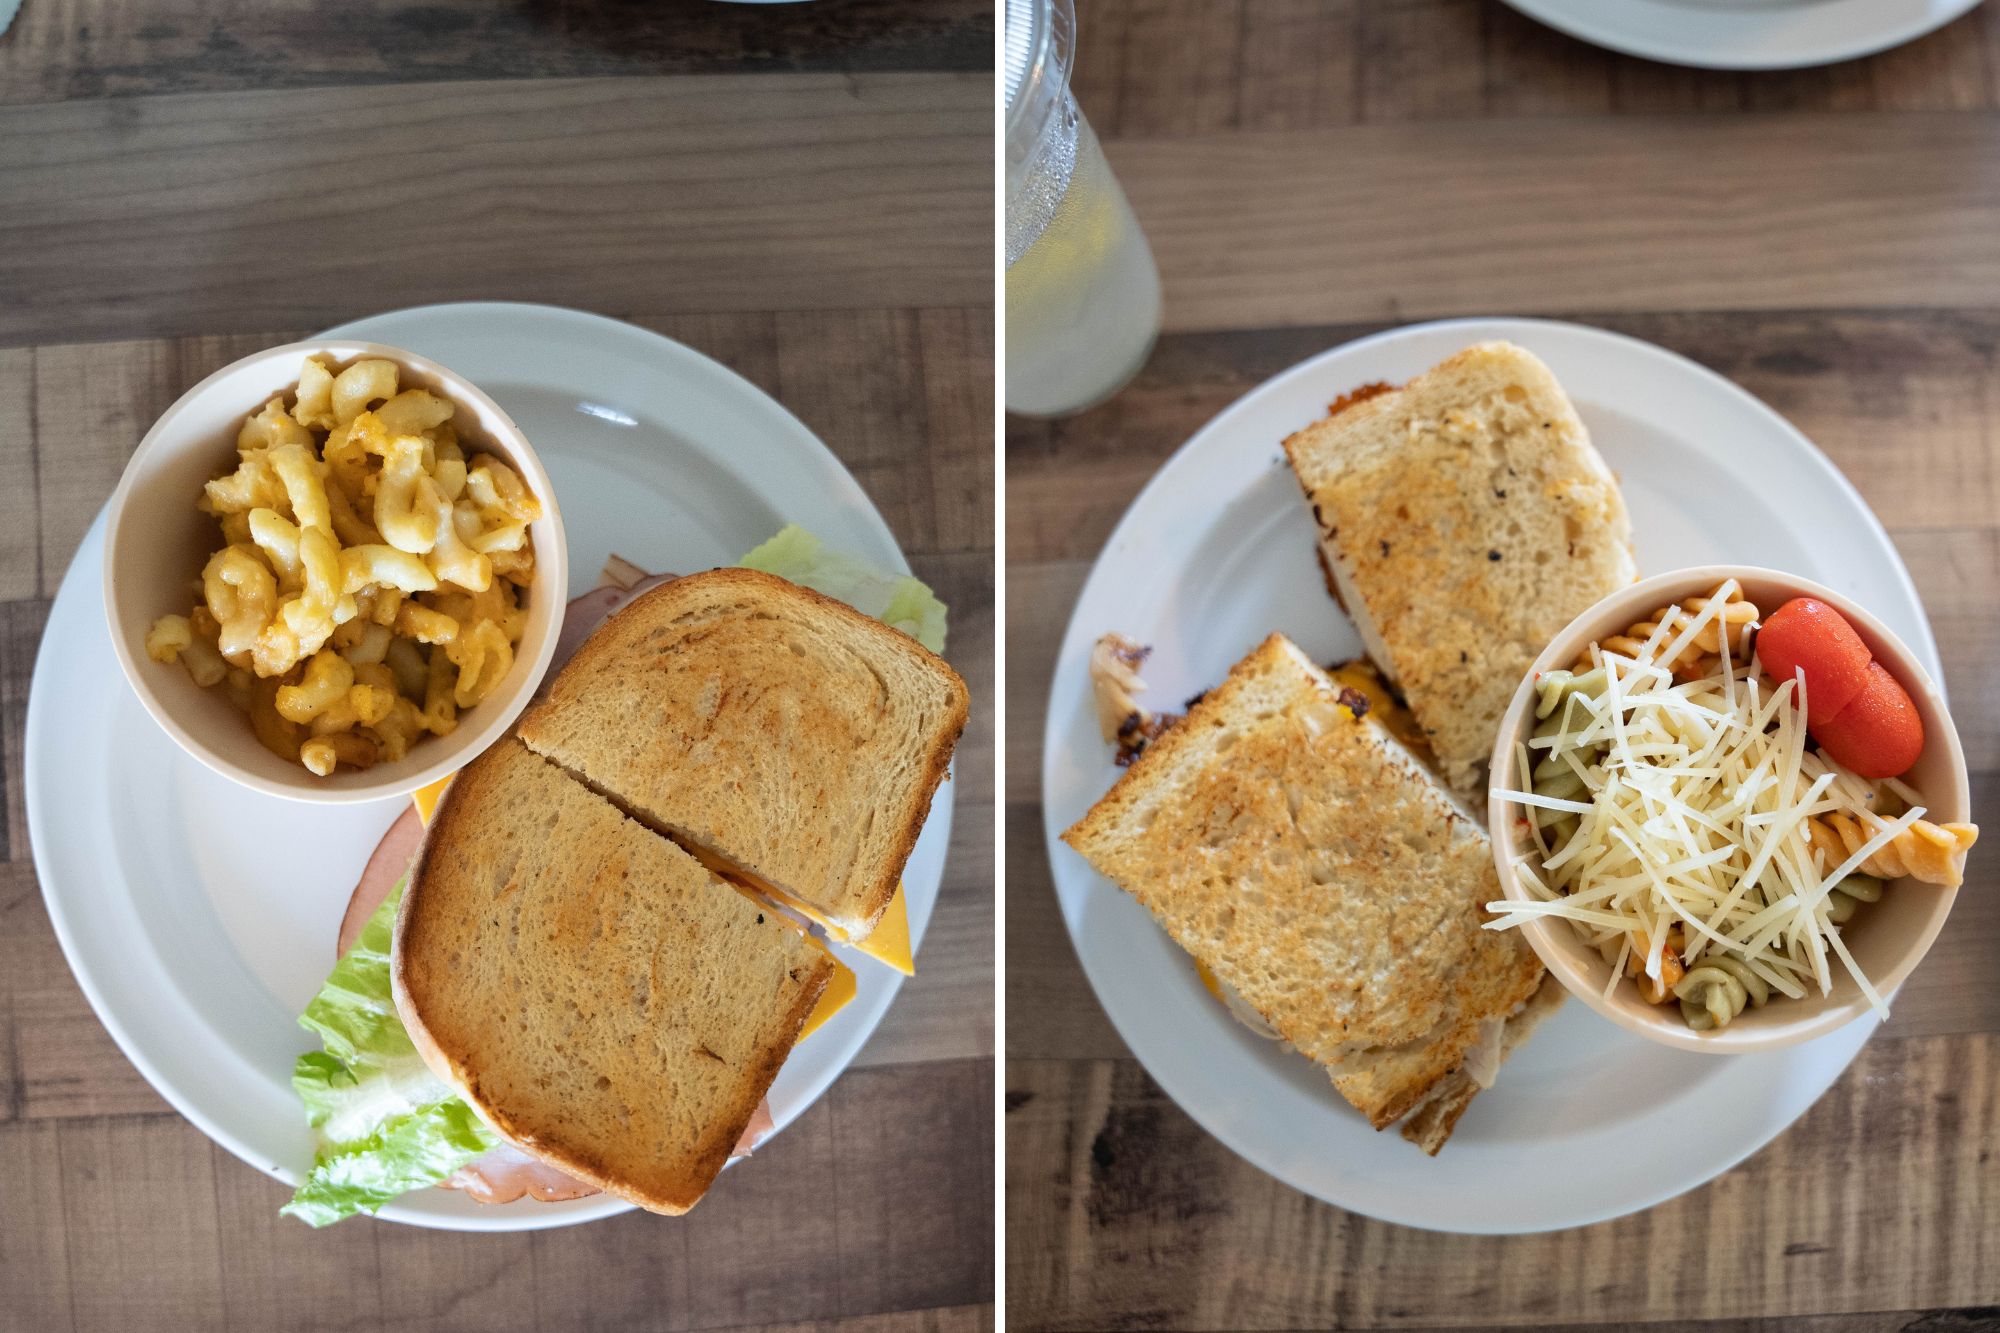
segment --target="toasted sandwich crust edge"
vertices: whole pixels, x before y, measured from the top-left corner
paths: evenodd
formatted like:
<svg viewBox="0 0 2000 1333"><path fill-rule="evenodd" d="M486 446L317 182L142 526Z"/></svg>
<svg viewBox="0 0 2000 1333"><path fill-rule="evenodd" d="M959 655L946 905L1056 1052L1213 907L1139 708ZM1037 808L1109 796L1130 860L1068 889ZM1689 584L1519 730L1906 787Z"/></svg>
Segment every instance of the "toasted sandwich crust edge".
<svg viewBox="0 0 2000 1333"><path fill-rule="evenodd" d="M1380 575L1363 577L1361 564L1374 562L1370 552L1355 553L1332 514L1321 509L1346 485L1346 469L1329 470L1325 442L1334 431L1351 440L1387 430L1397 418L1451 377L1489 373L1502 361L1552 398L1551 411L1563 437L1578 447L1563 452L1563 465L1602 487L1610 505L1600 560L1609 567L1598 596L1636 578L1629 517L1618 483L1553 371L1529 350L1500 338L1468 345L1395 389L1335 407L1328 415L1286 437L1282 448L1312 512L1330 589L1355 625L1376 665L1404 692L1420 723L1433 732L1440 770L1451 788L1467 796L1478 793L1488 745L1467 740L1471 705L1453 695L1452 669L1438 648L1396 632L1405 660L1398 660L1377 618L1359 591L1371 578L1379 589ZM1590 603L1586 601L1557 618L1550 633ZM1534 654L1529 650L1519 663L1523 671Z"/></svg>
<svg viewBox="0 0 2000 1333"><path fill-rule="evenodd" d="M876 926L896 892L904 868L920 836L937 789L947 775L951 758L969 720L969 692L962 678L948 662L905 633L817 591L761 571L732 567L722 567L674 579L652 588L615 613L615 618L627 616L657 600L668 601L705 586L737 584L808 599L822 612L848 622L929 671L940 673L949 694L948 713L929 752L921 757L926 772L913 789L911 802L902 811L882 812L895 820L894 855L885 862L885 872L867 885L860 912L848 917L824 911L810 892L801 892L798 886L779 883L778 887L820 912L855 939L865 938ZM556 676L592 670L612 651L612 638L599 628ZM538 720L553 704L552 692L533 703L517 725L517 732L527 747L569 773L570 768L531 739ZM727 850L676 830L675 840L687 844L700 843L707 852L754 875L758 872ZM617 799L653 820L637 804L621 794Z"/></svg>
<svg viewBox="0 0 2000 1333"><path fill-rule="evenodd" d="M1180 762L1179 750L1197 745L1197 729L1176 725L1157 738L1090 809L1059 836L1092 863L1092 867L1130 894L1132 890L1098 867L1092 852L1102 838L1117 838L1116 821L1135 798L1130 794L1151 782L1151 767L1169 771ZM1379 1131L1424 1107L1461 1066L1462 1057L1441 1060L1388 1096L1378 1097L1365 1107L1359 1099L1366 1094L1351 1081L1367 1076L1359 1069L1318 1059L1301 1051L1301 1056L1320 1065L1343 1097ZM1316 674L1320 669L1282 633L1272 633L1231 670L1231 675L1246 665L1280 655ZM1478 827L1446 784L1428 772L1422 762L1410 756L1410 763L1456 818ZM1428 1140L1419 1144L1433 1156L1477 1091L1475 1087L1456 1098L1454 1113L1441 1125L1427 1124ZM1524 1006L1549 979L1537 958L1532 965L1532 976L1522 975L1519 1000ZM1208 691L1191 711L1226 706L1228 677ZM1198 959L1202 956L1177 934L1164 916L1149 906L1150 914L1179 948ZM1409 757L1408 749L1385 732L1380 740L1399 756ZM1518 1034L1521 1041L1531 1032L1538 1015ZM1271 1015L1257 1009L1267 1023L1283 1032Z"/></svg>
<svg viewBox="0 0 2000 1333"><path fill-rule="evenodd" d="M683 1215L698 1203L721 1170L775 1077L799 1041L799 1035L833 974L834 961L816 950L811 964L814 972L782 1025L786 1040L761 1052L751 1084L755 1095L706 1132L695 1160L703 1166L699 1182L673 1192L653 1192L634 1186L604 1164L569 1151L561 1145L541 1143L480 1096L477 1076L445 1049L424 1022L408 983L406 942L413 912L424 891L425 875L433 845L464 817L453 800L466 770L459 770L440 797L433 818L411 866L393 931L390 968L392 1000L417 1052L431 1072L460 1096L491 1129L523 1152L603 1191L658 1214ZM704 1167L720 1150L714 1171Z"/></svg>

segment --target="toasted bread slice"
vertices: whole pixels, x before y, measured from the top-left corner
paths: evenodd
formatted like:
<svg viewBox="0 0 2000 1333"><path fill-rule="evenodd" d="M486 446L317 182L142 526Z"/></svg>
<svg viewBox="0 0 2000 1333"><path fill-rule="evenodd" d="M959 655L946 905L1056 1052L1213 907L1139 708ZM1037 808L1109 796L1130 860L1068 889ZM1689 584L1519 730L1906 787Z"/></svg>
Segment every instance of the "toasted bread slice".
<svg viewBox="0 0 2000 1333"><path fill-rule="evenodd" d="M1399 389L1351 403L1283 443L1319 526L1323 556L1341 601L1378 665L1400 688L1429 738L1446 780L1464 795L1479 792L1500 718L1534 657L1575 616L1636 577L1629 522L1619 488L1561 387L1543 362L1511 343L1472 346Z"/></svg>
<svg viewBox="0 0 2000 1333"><path fill-rule="evenodd" d="M803 932L717 878L683 851L509 738L457 774L440 803L398 910L391 979L397 1008L425 1062L491 1125L521 1148L576 1177L656 1212L680 1214L695 1204L721 1169L792 1047L836 965Z"/></svg>
<svg viewBox="0 0 2000 1333"><path fill-rule="evenodd" d="M1429 1155L1436 1156L1482 1086L1463 1065L1433 1087L1417 1107L1408 1114L1400 1128L1404 1138L1416 1144ZM1503 1064L1563 1002L1566 993L1555 977L1545 975L1535 992L1501 1029L1496 1059Z"/></svg>
<svg viewBox="0 0 2000 1333"><path fill-rule="evenodd" d="M579 776L719 868L797 900L853 939L867 936L890 901L968 715L965 684L945 662L905 635L834 600L759 571L722 569L676 579L638 598L593 634L519 725L526 746Z"/></svg>
<svg viewBox="0 0 2000 1333"><path fill-rule="evenodd" d="M1411 1110L1471 1052L1488 1020L1506 1020L1531 996L1544 972L1519 933L1483 930L1484 908L1500 891L1484 832L1381 725L1342 702L1342 689L1284 636L1272 635L1162 736L1064 838L1107 876L1149 908L1178 943L1231 987L1289 1043L1327 1068L1337 1089L1379 1129Z"/></svg>

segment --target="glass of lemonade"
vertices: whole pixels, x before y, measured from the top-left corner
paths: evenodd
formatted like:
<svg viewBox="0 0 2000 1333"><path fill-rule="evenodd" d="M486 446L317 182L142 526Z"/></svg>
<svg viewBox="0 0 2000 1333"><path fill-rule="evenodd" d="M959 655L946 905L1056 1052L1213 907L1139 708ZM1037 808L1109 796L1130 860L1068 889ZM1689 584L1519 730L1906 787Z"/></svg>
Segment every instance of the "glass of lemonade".
<svg viewBox="0 0 2000 1333"><path fill-rule="evenodd" d="M1049 416L1079 411L1109 397L1135 375L1151 350L1160 325L1161 286L1149 246L1068 85L1076 45L1073 0L1005 0L1006 184L1006 407L1017 414Z"/></svg>

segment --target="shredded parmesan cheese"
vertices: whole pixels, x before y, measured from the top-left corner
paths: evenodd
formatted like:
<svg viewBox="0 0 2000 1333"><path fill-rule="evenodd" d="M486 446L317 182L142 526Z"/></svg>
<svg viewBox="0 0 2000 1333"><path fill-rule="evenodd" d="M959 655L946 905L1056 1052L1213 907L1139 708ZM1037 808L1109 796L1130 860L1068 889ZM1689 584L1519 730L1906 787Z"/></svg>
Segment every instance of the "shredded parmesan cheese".
<svg viewBox="0 0 2000 1333"><path fill-rule="evenodd" d="M1689 968L1707 952L1734 959L1778 994L1801 997L1809 984L1825 995L1832 987L1829 953L1880 1013L1887 1009L1829 919L1828 892L1925 813L1915 793L1899 782L1888 788L1911 808L1893 820L1878 814L1878 790L1811 748L1806 730L1804 676L1778 683L1723 651L1703 678L1677 681L1663 664L1676 661L1739 592L1728 583L1695 615L1667 613L1634 658L1591 645L1589 678L1572 677L1558 703L1544 702L1544 722L1517 752L1525 790L1494 789L1493 795L1522 808L1533 838L1516 871L1531 900L1489 902L1490 930L1550 917L1566 919L1613 964L1612 987L1642 949L1645 976L1659 980L1663 939L1678 925ZM1839 809L1863 811L1872 836L1840 865L1826 865L1808 837L1808 818ZM1553 786L1562 796L1538 794L1529 778L1537 764Z"/></svg>

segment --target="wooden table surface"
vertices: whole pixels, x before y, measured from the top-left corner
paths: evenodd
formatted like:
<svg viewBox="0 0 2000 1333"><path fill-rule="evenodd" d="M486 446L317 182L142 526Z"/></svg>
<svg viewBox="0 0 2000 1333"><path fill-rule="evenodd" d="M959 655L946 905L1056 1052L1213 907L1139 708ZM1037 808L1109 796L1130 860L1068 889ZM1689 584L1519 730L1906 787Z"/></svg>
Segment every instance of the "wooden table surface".
<svg viewBox="0 0 2000 1333"><path fill-rule="evenodd" d="M991 18L986 0L855 0L773 8L486 0L211 3L193 0L30 0L0 47L0 754L0 1329L717 1329L747 1325L968 1331L993 1324L992 822L993 780ZM586 1227L508 1235L463 1235L356 1220L316 1233L276 1213L287 1192L182 1121L119 1054L71 978L42 907L25 826L22 736L36 644L66 565L143 431L166 405L216 365L335 321L409 304L458 299L537 299L631 319L717 357L777 397L842 456L951 611L950 656L973 690L974 720L958 752L957 813L945 882L914 979L850 1071L807 1113L682 1220L634 1214Z"/></svg>
<svg viewBox="0 0 2000 1333"><path fill-rule="evenodd" d="M1792 1130L1717 1181L1643 1214L1589 1228L1518 1238L1465 1238L1401 1229L1315 1202L1251 1168L1193 1125L1133 1061L1090 994L1053 904L1039 808L1040 739L1055 648L1089 566L1131 498L1168 455L1216 411L1279 370L1356 335L1420 318L1547 313L1661 342L1741 383L1799 425L1851 477L1889 529L1928 607L1974 778L1976 819L2000 829L2000 227L2000 6L1990 4L1924 41L1861 63L1786 75L1703 74L1613 56L1552 33L1488 0L1081 0L1079 94L1154 246L1165 280L1167 332L1139 380L1105 407L1057 424L1009 420L1007 435L1007 1285L1009 1324L1049 1328L1507 1327L1838 1330L1996 1327L2000 1294L2000 854L1979 853L1946 933L1846 1076Z"/></svg>

